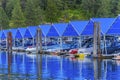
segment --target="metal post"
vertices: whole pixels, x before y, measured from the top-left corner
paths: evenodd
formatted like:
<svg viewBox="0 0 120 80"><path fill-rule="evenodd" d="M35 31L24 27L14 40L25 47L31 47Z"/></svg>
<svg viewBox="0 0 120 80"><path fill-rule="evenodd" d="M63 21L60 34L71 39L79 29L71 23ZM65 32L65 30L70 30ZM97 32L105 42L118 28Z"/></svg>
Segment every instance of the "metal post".
<svg viewBox="0 0 120 80"><path fill-rule="evenodd" d="M95 21L94 26L94 32L93 43L94 47L93 45L93 56L96 57L97 57L97 23Z"/></svg>
<svg viewBox="0 0 120 80"><path fill-rule="evenodd" d="M107 55L106 43L106 38L104 34L104 46L105 54Z"/></svg>
<svg viewBox="0 0 120 80"><path fill-rule="evenodd" d="M24 37L22 40L22 45L24 48Z"/></svg>
<svg viewBox="0 0 120 80"><path fill-rule="evenodd" d="M60 50L62 50L62 37L60 37Z"/></svg>
<svg viewBox="0 0 120 80"><path fill-rule="evenodd" d="M34 45L34 37L33 39L33 47Z"/></svg>
<svg viewBox="0 0 120 80"><path fill-rule="evenodd" d="M47 38L45 36L45 49L47 49Z"/></svg>
<svg viewBox="0 0 120 80"><path fill-rule="evenodd" d="M81 36L79 38L79 47L80 49L82 45Z"/></svg>

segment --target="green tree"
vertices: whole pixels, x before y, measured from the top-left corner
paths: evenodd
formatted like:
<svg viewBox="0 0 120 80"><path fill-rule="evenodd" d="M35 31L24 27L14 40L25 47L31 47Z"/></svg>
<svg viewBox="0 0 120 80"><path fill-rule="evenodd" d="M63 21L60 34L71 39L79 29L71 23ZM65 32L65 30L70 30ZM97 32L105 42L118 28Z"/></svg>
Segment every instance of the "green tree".
<svg viewBox="0 0 120 80"><path fill-rule="evenodd" d="M21 0L15 0L14 10L13 8L12 13L12 18L11 18L9 26L12 27L16 27L25 26L25 18L21 8L20 1Z"/></svg>
<svg viewBox="0 0 120 80"><path fill-rule="evenodd" d="M117 10L116 13L119 14L120 14L120 0L118 0Z"/></svg>
<svg viewBox="0 0 120 80"><path fill-rule="evenodd" d="M1 6L0 8L0 27L4 29L5 29L9 28L9 21L8 17L5 12L3 8Z"/></svg>
<svg viewBox="0 0 120 80"><path fill-rule="evenodd" d="M109 0L100 0L101 5L98 9L97 16L100 17L110 17L111 15L111 1Z"/></svg>
<svg viewBox="0 0 120 80"><path fill-rule="evenodd" d="M27 0L26 6L25 9L25 14L27 21L26 19L26 24L29 25L38 25L43 22L44 18L43 14L43 10L40 8L40 4L39 0Z"/></svg>
<svg viewBox="0 0 120 80"><path fill-rule="evenodd" d="M5 8L7 16L8 14L9 19L11 19L12 13L13 7L14 9L14 3L15 5L14 0L8 0L6 4L6 8Z"/></svg>
<svg viewBox="0 0 120 80"><path fill-rule="evenodd" d="M87 15L88 19L92 17L96 17L96 15L98 11L98 9L100 5L100 0L82 0L81 5L81 9L83 9L85 14Z"/></svg>
<svg viewBox="0 0 120 80"><path fill-rule="evenodd" d="M61 12L62 11L58 10L55 0L48 0L47 3L46 12L45 10L46 14L46 21L49 22L54 22L58 21L58 17L60 17L61 13Z"/></svg>

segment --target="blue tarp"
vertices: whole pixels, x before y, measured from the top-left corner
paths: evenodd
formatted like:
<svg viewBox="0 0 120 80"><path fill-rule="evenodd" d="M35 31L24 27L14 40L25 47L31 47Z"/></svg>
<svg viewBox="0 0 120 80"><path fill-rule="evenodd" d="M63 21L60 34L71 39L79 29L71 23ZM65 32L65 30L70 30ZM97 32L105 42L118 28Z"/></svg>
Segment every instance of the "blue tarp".
<svg viewBox="0 0 120 80"><path fill-rule="evenodd" d="M53 25L58 32L60 37L62 37L62 35L66 28L68 24L69 23L54 23Z"/></svg>
<svg viewBox="0 0 120 80"><path fill-rule="evenodd" d="M39 26L42 31L42 36L45 37L46 37L49 30L51 26L51 24L43 24L45 25L41 25Z"/></svg>
<svg viewBox="0 0 120 80"><path fill-rule="evenodd" d="M69 23L68 24L65 30L66 31L64 31L62 36L68 37L69 36L70 37L79 36L79 34L73 26Z"/></svg>
<svg viewBox="0 0 120 80"><path fill-rule="evenodd" d="M25 33L24 38L34 38L36 34L37 28L40 28L37 26L30 26L26 29Z"/></svg>
<svg viewBox="0 0 120 80"><path fill-rule="evenodd" d="M111 25L106 34L109 35L120 35L120 16L118 16L115 20L113 24Z"/></svg>
<svg viewBox="0 0 120 80"><path fill-rule="evenodd" d="M16 33L15 38L20 39L24 38L24 33L25 35L26 28L18 28L17 32Z"/></svg>
<svg viewBox="0 0 120 80"><path fill-rule="evenodd" d="M88 21L71 21L70 23L75 29L79 34L79 37L87 24L88 22Z"/></svg>
<svg viewBox="0 0 120 80"><path fill-rule="evenodd" d="M47 37L59 37L60 36L58 32L54 26L52 25L49 30L47 34Z"/></svg>
<svg viewBox="0 0 120 80"><path fill-rule="evenodd" d="M10 29L10 32L12 32L12 37L14 40L17 32L17 29Z"/></svg>
<svg viewBox="0 0 120 80"><path fill-rule="evenodd" d="M94 22L99 22L100 23L101 31L102 34L105 35L110 26L113 22L115 18L92 18L86 26L82 33L82 35L93 35L94 26Z"/></svg>
<svg viewBox="0 0 120 80"><path fill-rule="evenodd" d="M7 37L7 32L8 34L9 30L4 30L3 29L2 34L0 38L2 39L6 39Z"/></svg>

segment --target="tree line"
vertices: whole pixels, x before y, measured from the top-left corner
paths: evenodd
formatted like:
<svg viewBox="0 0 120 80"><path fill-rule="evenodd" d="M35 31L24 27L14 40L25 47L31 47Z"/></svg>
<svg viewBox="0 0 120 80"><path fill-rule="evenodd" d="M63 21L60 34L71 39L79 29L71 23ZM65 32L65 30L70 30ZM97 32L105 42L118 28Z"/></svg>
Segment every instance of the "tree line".
<svg viewBox="0 0 120 80"><path fill-rule="evenodd" d="M93 17L116 17L120 12L120 0L0 0L0 27L2 27L4 29L11 28L24 27L34 25L39 25L45 23L62 22L67 22L71 20L87 20Z"/></svg>

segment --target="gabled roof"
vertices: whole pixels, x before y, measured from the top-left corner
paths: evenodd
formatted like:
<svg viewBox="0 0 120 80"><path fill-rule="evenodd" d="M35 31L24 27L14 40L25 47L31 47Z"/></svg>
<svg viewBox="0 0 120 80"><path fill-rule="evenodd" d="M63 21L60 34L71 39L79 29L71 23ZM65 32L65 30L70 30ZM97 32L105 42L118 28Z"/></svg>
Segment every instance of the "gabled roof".
<svg viewBox="0 0 120 80"><path fill-rule="evenodd" d="M3 30L2 32L1 39L6 39L7 37L7 32L8 34L9 30Z"/></svg>
<svg viewBox="0 0 120 80"><path fill-rule="evenodd" d="M82 33L82 35L93 35L94 23L95 22L99 22L100 23L101 31L102 34L105 35L110 26L113 22L115 18L92 18L86 26Z"/></svg>
<svg viewBox="0 0 120 80"><path fill-rule="evenodd" d="M120 35L120 16L117 16L113 24L111 25L106 34L111 35Z"/></svg>
<svg viewBox="0 0 120 80"><path fill-rule="evenodd" d="M62 36L68 37L69 36L74 37L75 36L79 36L79 34L73 26L69 23L68 24L65 30L66 31L64 31Z"/></svg>
<svg viewBox="0 0 120 80"><path fill-rule="evenodd" d="M16 33L15 38L20 39L24 38L24 33L25 35L26 28L18 28L17 32Z"/></svg>
<svg viewBox="0 0 120 80"><path fill-rule="evenodd" d="M27 28L24 35L25 38L34 38L36 34L37 28L40 28L37 26L31 26L27 27Z"/></svg>
<svg viewBox="0 0 120 80"><path fill-rule="evenodd" d="M17 28L13 28L15 29L10 29L10 32L12 32L12 38L14 39L17 32Z"/></svg>
<svg viewBox="0 0 120 80"><path fill-rule="evenodd" d="M54 26L52 25L49 30L47 34L47 37L59 37L60 36L58 32Z"/></svg>
<svg viewBox="0 0 120 80"><path fill-rule="evenodd" d="M42 31L42 36L47 36L47 34L51 26L51 24L44 24L39 26Z"/></svg>
<svg viewBox="0 0 120 80"><path fill-rule="evenodd" d="M70 23L76 30L79 34L79 36L80 36L85 27L88 23L88 21L70 21Z"/></svg>
<svg viewBox="0 0 120 80"><path fill-rule="evenodd" d="M53 25L58 32L60 37L61 35L62 37L62 35L66 28L68 24L69 23L54 23Z"/></svg>

